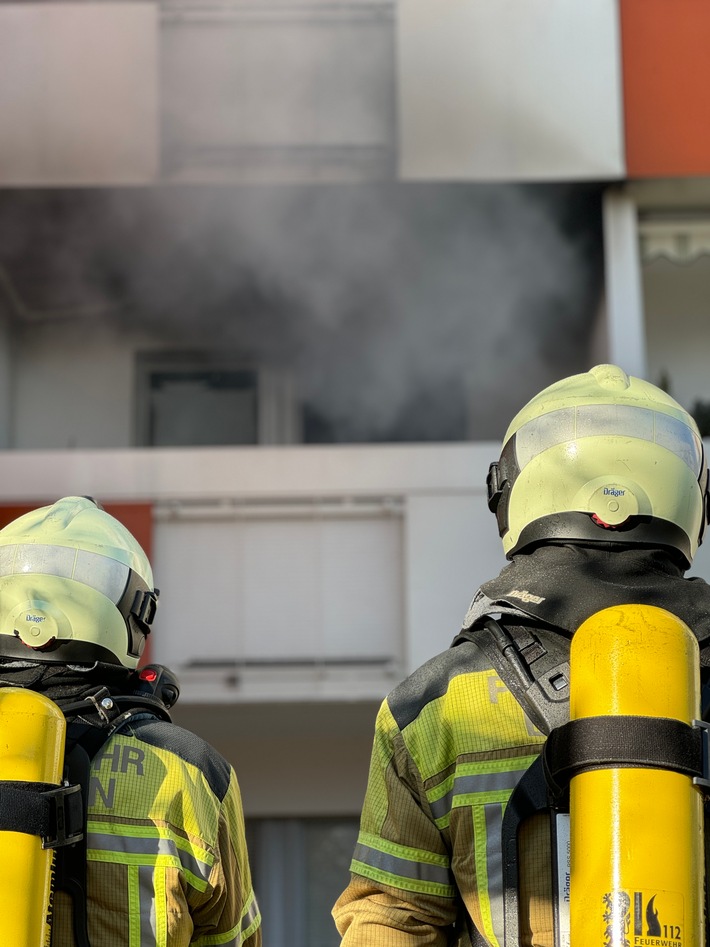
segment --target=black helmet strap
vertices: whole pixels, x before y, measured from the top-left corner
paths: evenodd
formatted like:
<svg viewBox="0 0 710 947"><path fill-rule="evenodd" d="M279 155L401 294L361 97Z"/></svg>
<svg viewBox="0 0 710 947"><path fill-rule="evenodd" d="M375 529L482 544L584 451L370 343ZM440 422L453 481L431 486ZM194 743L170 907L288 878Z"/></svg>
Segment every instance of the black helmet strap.
<svg viewBox="0 0 710 947"><path fill-rule="evenodd" d="M141 577L131 568L124 591L116 606L126 622L128 638L127 654L133 657L139 657L142 653L146 638L150 632L158 606L159 589L151 590Z"/></svg>
<svg viewBox="0 0 710 947"><path fill-rule="evenodd" d="M499 533L501 537L508 531L508 513L509 499L512 487L520 472L515 451L515 435L513 435L503 447L499 460L490 464L486 483L487 487L488 507L496 516Z"/></svg>

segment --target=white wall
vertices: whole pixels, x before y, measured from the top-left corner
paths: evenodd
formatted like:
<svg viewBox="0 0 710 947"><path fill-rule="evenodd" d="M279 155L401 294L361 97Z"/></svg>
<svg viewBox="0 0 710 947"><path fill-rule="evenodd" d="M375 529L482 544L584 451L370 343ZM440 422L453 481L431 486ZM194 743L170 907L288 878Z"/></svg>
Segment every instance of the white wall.
<svg viewBox="0 0 710 947"><path fill-rule="evenodd" d="M695 399L710 400L710 257L702 256L692 262L683 265L659 258L643 267L644 304L649 366L649 379L657 384L665 373L670 382L670 393L687 408L692 408Z"/></svg>
<svg viewBox="0 0 710 947"><path fill-rule="evenodd" d="M565 0L464 0L439 5L428 0L407 0L398 4L398 81L401 177L409 179L467 180L604 179L623 176L623 158L617 0L598 0L594 3L570 3Z"/></svg>
<svg viewBox="0 0 710 947"><path fill-rule="evenodd" d="M481 583L496 574L505 563L494 517L487 508L484 491L479 489L453 494L410 495L407 499L406 529L407 543L406 573L407 631L405 665L407 671L412 671L435 653L447 647L460 628L474 592ZM494 459L495 445L482 445L483 463Z"/></svg>
<svg viewBox="0 0 710 947"><path fill-rule="evenodd" d="M82 318L62 318L61 310L56 313L41 311L23 313L26 321L13 329L11 340L12 358L4 363L9 373L3 377L11 396L11 427L8 446L20 450L44 449L127 448L134 444L136 397L135 352L165 347L166 341L112 324L110 312L97 312Z"/></svg>
<svg viewBox="0 0 710 947"><path fill-rule="evenodd" d="M0 184L17 186L95 185L148 183L155 180L158 166L157 59L158 4L152 3L60 3L0 4L0 128Z"/></svg>
<svg viewBox="0 0 710 947"><path fill-rule="evenodd" d="M308 4L262 0L255 4L229 4L206 6L197 0L187 0L179 5L165 4L162 9L162 76L165 177L175 181L341 181L385 178L392 175L395 132L392 10L389 3L342 3L329 0Z"/></svg>

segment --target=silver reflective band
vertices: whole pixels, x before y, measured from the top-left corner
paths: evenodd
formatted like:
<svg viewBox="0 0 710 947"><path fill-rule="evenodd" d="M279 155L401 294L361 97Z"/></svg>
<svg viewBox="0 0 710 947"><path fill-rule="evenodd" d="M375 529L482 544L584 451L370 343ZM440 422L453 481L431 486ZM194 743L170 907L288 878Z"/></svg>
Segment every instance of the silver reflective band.
<svg viewBox="0 0 710 947"><path fill-rule="evenodd" d="M450 790L443 796L436 800L430 802L432 813L437 820L445 817L454 806L454 802L456 797L469 797L476 794L482 794L505 791L512 792L527 767L519 769L487 773L475 773L456 776ZM462 804L471 805L470 800L466 798Z"/></svg>
<svg viewBox="0 0 710 947"><path fill-rule="evenodd" d="M353 860L377 870L402 879L413 879L449 887L453 882L449 866L430 863L402 857L365 844L359 839L353 854Z"/></svg>
<svg viewBox="0 0 710 947"><path fill-rule="evenodd" d="M588 437L624 437L641 439L665 448L684 461L697 478L701 475L703 460L703 448L701 439L686 423L674 417L646 408L632 406L599 404L564 408L527 422L515 434L516 457L520 471L533 459L545 450L562 443L575 441Z"/></svg>
<svg viewBox="0 0 710 947"><path fill-rule="evenodd" d="M213 862L198 858L196 854L179 847L172 838L159 835L145 837L113 834L89 831L87 837L89 848L96 853L110 852L136 856L144 864L153 864L152 859L156 858L169 860L176 867L180 866L195 878L207 882L211 872Z"/></svg>
<svg viewBox="0 0 710 947"><path fill-rule="evenodd" d="M260 919L260 911L252 889L249 896L249 900L242 917L239 927L239 934L238 939L233 942L236 944L241 944L244 937L248 931L252 928L256 921Z"/></svg>
<svg viewBox="0 0 710 947"><path fill-rule="evenodd" d="M0 577L16 575L47 575L74 580L95 589L116 605L125 591L131 567L112 558L88 551L59 546L36 544L18 544L0 547Z"/></svg>

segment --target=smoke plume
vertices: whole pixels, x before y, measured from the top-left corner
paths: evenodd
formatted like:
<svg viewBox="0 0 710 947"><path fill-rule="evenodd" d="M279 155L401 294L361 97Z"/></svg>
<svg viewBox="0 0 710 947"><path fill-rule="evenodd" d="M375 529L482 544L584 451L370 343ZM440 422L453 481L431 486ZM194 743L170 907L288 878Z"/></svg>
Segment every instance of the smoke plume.
<svg viewBox="0 0 710 947"><path fill-rule="evenodd" d="M337 441L499 439L511 415L534 391L563 374L588 368L590 338L601 291L600 187L592 186L392 184L371 185L239 188L186 188L0 193L0 262L16 293L37 318L63 307L69 315L94 308L126 331L150 332L167 347L191 348L292 372L310 419L310 438Z"/></svg>

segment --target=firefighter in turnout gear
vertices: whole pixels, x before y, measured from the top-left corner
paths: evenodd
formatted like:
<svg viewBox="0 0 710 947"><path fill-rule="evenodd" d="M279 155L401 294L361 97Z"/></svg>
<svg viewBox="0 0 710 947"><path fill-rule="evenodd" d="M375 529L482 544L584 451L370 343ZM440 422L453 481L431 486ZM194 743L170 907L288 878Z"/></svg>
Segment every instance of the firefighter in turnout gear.
<svg viewBox="0 0 710 947"><path fill-rule="evenodd" d="M344 947L442 947L446 945L505 946L507 908L502 837L507 806L514 789L538 759L547 734L568 718L568 646L577 628L603 609L628 605L655 606L684 621L698 641L702 667L710 666L710 588L702 579L685 577L704 534L708 513L708 472L698 428L685 410L662 390L611 365L600 365L551 385L525 405L508 427L499 460L490 465L487 502L495 515L508 563L498 576L479 587L453 645L417 670L384 700L377 718L369 778L349 884L332 910ZM516 889L520 928L508 943L554 947L552 857L548 818L535 814L521 825ZM503 673L512 663L520 674Z"/></svg>
<svg viewBox="0 0 710 947"><path fill-rule="evenodd" d="M217 947L261 947L260 915L252 887L240 793L234 769L207 742L170 722L169 710L180 692L176 678L159 665L137 666L158 604L150 563L133 535L89 497L69 497L21 516L0 531L0 709L17 705L2 698L40 695L50 707L55 704L66 721L64 782L79 788L51 829L34 828L38 835L52 834L56 855L53 893L49 906L52 947ZM42 796L7 797L19 784L0 781L0 834L0 850L25 810L30 814ZM0 779L13 780L3 764ZM84 799L72 815L73 799Z"/></svg>

